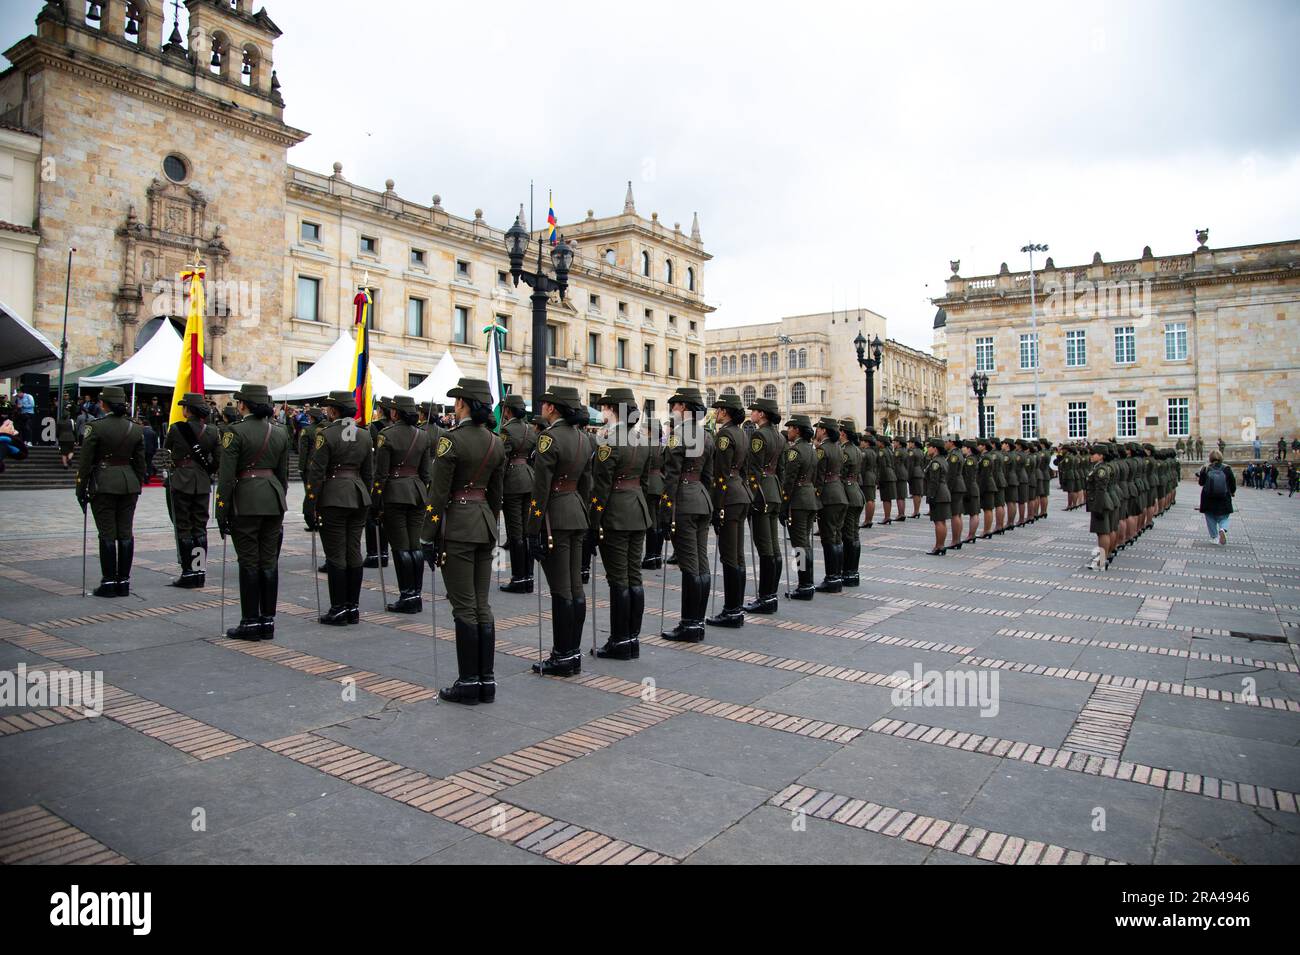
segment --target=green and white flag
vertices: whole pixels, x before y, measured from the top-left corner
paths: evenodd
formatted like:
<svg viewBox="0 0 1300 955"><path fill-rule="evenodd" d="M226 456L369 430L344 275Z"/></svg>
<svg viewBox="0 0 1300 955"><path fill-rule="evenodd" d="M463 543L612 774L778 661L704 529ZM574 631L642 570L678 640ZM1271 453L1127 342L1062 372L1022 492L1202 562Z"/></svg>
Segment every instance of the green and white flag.
<svg viewBox="0 0 1300 955"><path fill-rule="evenodd" d="M494 322L482 329L487 338L487 380L492 397L496 421L496 430L499 432L503 414L501 404L505 396L502 384L500 361L500 349L504 342L508 330Z"/></svg>

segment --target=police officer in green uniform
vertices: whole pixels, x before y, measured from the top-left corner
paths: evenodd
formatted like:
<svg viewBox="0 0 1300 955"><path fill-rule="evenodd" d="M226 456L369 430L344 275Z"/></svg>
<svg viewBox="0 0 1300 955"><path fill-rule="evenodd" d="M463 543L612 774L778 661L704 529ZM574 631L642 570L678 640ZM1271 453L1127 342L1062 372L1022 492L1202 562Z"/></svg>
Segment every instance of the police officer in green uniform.
<svg viewBox="0 0 1300 955"><path fill-rule="evenodd" d="M941 556L946 553L947 523L951 516L952 494L948 478L948 466L945 458L943 441L937 437L929 439L926 450L928 460L925 473L925 488L929 513L935 532L935 548L927 553L932 556Z"/></svg>
<svg viewBox="0 0 1300 955"><path fill-rule="evenodd" d="M586 614L586 601L581 574L583 542L588 530L587 506L591 488L591 449L584 428L588 420L587 410L574 387L553 386L542 396L540 414L547 426L539 436L534 454L533 479L528 528L530 554L542 564L551 594L553 635L553 648L547 660L532 667L535 672L559 676L577 675L581 669L581 640Z"/></svg>
<svg viewBox="0 0 1300 955"><path fill-rule="evenodd" d="M924 491L924 479L926 458L923 441L917 437L912 437L907 440L909 468L908 489L912 498L913 506L913 512L910 516L915 519L921 517L920 504Z"/></svg>
<svg viewBox="0 0 1300 955"><path fill-rule="evenodd" d="M489 598L508 454L502 439L490 430L494 420L492 395L488 381L463 377L447 394L454 399L456 426L440 434L435 448L422 547L431 569L440 564L455 624L458 678L450 687L439 689L440 699L468 705L494 702L497 689L494 674L495 626Z"/></svg>
<svg viewBox="0 0 1300 955"><path fill-rule="evenodd" d="M1007 523L1007 481L1006 456L1002 448L1003 443L995 437L990 437L990 451L995 488L995 517L996 527L994 533L999 536L1005 532Z"/></svg>
<svg viewBox="0 0 1300 955"><path fill-rule="evenodd" d="M286 430L274 424L271 399L264 385L247 384L234 394L242 418L222 433L217 498L217 520L222 537L232 536L238 561L241 615L240 623L226 632L227 637L246 640L273 640L278 590L278 560L283 537L283 521L288 483L288 454L291 440Z"/></svg>
<svg viewBox="0 0 1300 955"><path fill-rule="evenodd" d="M511 567L511 580L499 588L509 593L532 593L534 586L533 564L528 552L525 529L533 483L533 474L529 459L536 444L536 434L526 421L525 401L521 395L511 393L503 401L503 420L500 433L506 451L507 461L504 482L504 516L506 535L506 545Z"/></svg>
<svg viewBox="0 0 1300 955"><path fill-rule="evenodd" d="M951 501L949 523L951 530L951 539L950 548L959 550L962 546L963 514L965 510L965 497L966 491L963 472L964 465L960 448L960 438L954 435L944 439L942 445L947 472L947 479Z"/></svg>
<svg viewBox="0 0 1300 955"><path fill-rule="evenodd" d="M304 503L304 515L309 526L319 528L326 561L330 608L320 619L320 623L335 626L359 623L359 598L363 575L361 540L371 502L374 463L372 439L369 430L355 422L356 408L352 391L334 391L322 402L329 422L316 433Z"/></svg>
<svg viewBox="0 0 1300 955"><path fill-rule="evenodd" d="M1019 526L1020 505L1019 476L1020 469L1017 459L1014 440L1006 437L1002 443L1005 481L1006 515L1004 530L1012 530Z"/></svg>
<svg viewBox="0 0 1300 955"><path fill-rule="evenodd" d="M816 446L817 468L815 475L815 485L820 504L817 523L823 553L825 577L816 587L818 592L838 593L842 591L842 570L844 551L840 536L840 531L848 501L841 478L842 458L839 442L839 423L836 419L823 417L816 425Z"/></svg>
<svg viewBox="0 0 1300 955"><path fill-rule="evenodd" d="M595 651L597 657L625 660L639 657L639 639L645 602L641 568L646 535L652 521L645 491L652 451L637 429L639 413L633 390L626 388L611 388L596 402L606 424L604 439L598 447L594 460L590 515L596 529L601 558L610 592L610 633L607 642Z"/></svg>
<svg viewBox="0 0 1300 955"><path fill-rule="evenodd" d="M703 641L706 609L712 584L707 545L712 509L710 490L713 484L714 440L704 426L705 400L697 387L681 387L668 400L673 430L665 452L663 506L668 511L675 557L682 576L682 605L680 621L672 630L660 633L665 640L687 642Z"/></svg>
<svg viewBox="0 0 1300 955"><path fill-rule="evenodd" d="M712 521L715 529L723 580L724 601L721 612L706 619L707 625L733 628L743 627L747 571L744 557L746 520L752 500L747 478L750 437L743 428L745 409L738 394L723 394L712 406L717 411L713 450Z"/></svg>
<svg viewBox="0 0 1300 955"><path fill-rule="evenodd" d="M781 484L783 489L783 520L787 525L793 556L797 569L797 585L795 590L786 592L786 598L795 600L812 600L815 594L813 556L811 537L812 524L821 506L815 484L819 461L817 453L811 442L814 437L813 425L807 415L793 414L786 422L787 448L784 455Z"/></svg>
<svg viewBox="0 0 1300 955"><path fill-rule="evenodd" d="M893 440L893 447L896 477L895 486L897 513L896 521L905 521L907 517L906 500L914 484L912 473L914 469L914 462L909 443L902 438L895 436Z"/></svg>
<svg viewBox="0 0 1300 955"><path fill-rule="evenodd" d="M775 399L757 398L749 405L750 420L755 426L749 437L748 474L752 501L750 509L751 531L759 567L758 588L755 599L744 606L745 612L765 614L775 613L778 607L777 592L783 565L780 518L782 507L781 470L787 443L779 428L781 417Z"/></svg>
<svg viewBox="0 0 1300 955"><path fill-rule="evenodd" d="M79 456L76 494L83 511L89 506L98 531L101 584L92 592L97 597L128 596L134 547L133 524L135 508L147 475L143 430L129 419L125 393L120 387L108 386L101 391L100 404L105 414L84 426L82 448Z"/></svg>
<svg viewBox="0 0 1300 955"><path fill-rule="evenodd" d="M973 456L975 460L975 480L979 506L983 513L983 532L981 539L991 539L995 532L994 519L996 504L996 482L995 461L992 438L980 438L975 441L976 452Z"/></svg>
<svg viewBox="0 0 1300 955"><path fill-rule="evenodd" d="M876 502L877 485L880 478L880 455L877 438L872 430L860 436L861 459L860 468L860 481L865 508L863 528L869 529L873 526Z"/></svg>
<svg viewBox="0 0 1300 955"><path fill-rule="evenodd" d="M309 420L299 433L297 444L297 455L299 476L305 488L306 486L311 454L314 448L316 434L324 418L324 413L320 408L312 407L305 410Z"/></svg>
<svg viewBox="0 0 1300 955"><path fill-rule="evenodd" d="M1086 478L1085 505L1090 518L1090 533L1096 534L1097 542L1089 568L1097 573L1108 565L1112 548L1111 539L1114 529L1112 521L1113 512L1110 506L1110 489L1113 478L1112 469L1108 463L1110 456L1107 446L1095 443L1090 449L1089 468Z"/></svg>
<svg viewBox="0 0 1300 955"><path fill-rule="evenodd" d="M421 530L424 523L431 469L432 447L428 433L418 428L418 412L414 399L406 396L392 398L385 409L390 425L380 433L376 447L375 481L373 493L379 501L385 536L392 551L392 559L399 588L399 599L385 607L390 612L413 614L421 612L424 562L421 553Z"/></svg>
<svg viewBox="0 0 1300 955"><path fill-rule="evenodd" d="M981 503L981 496L978 480L979 461L976 441L968 439L961 443L960 450L962 457L962 474L965 491L964 498L964 512L966 516L965 533L965 543L974 543L978 532Z"/></svg>
<svg viewBox="0 0 1300 955"><path fill-rule="evenodd" d="M841 466L841 480L846 498L846 506L840 532L842 555L841 580L843 586L860 586L859 563L861 549L859 534L859 522L865 502L860 480L860 472L862 464L862 452L859 447L855 421L851 418L843 418L838 421L840 425L839 440L843 462Z"/></svg>
<svg viewBox="0 0 1300 955"><path fill-rule="evenodd" d="M897 467L891 443L886 437L877 436L879 471L878 479L879 495L883 505L884 517L882 525L888 525L893 523L892 512L893 503L896 497L896 483Z"/></svg>
<svg viewBox="0 0 1300 955"><path fill-rule="evenodd" d="M581 555L581 580L583 584L590 582L590 576L592 560L598 546L597 532L593 521L589 517L587 533L583 540ZM584 419L584 426L580 428L580 432L588 444L589 458L593 459L600 442L595 429L589 427L589 419Z"/></svg>
<svg viewBox="0 0 1300 955"><path fill-rule="evenodd" d="M176 422L169 427L164 443L168 458L167 494L176 535L181 575L170 584L182 588L200 588L204 586L208 549L207 533L210 505L210 493L218 465L219 436L216 428L208 426L209 407L203 394L189 393L176 403L183 408L185 420Z"/></svg>
<svg viewBox="0 0 1300 955"><path fill-rule="evenodd" d="M665 537L661 504L664 486L663 482L664 446L660 422L652 418L647 418L642 422L643 436L649 455L647 474L644 486L644 496L651 518L651 525L646 534L645 556L641 565L643 569L659 569L663 567L662 546Z"/></svg>
<svg viewBox="0 0 1300 955"><path fill-rule="evenodd" d="M389 558L385 531L381 517L382 502L372 496L372 502L367 514L365 526L365 552L364 567L375 569L389 564ZM387 422L387 412L391 405L392 399L386 395L376 399L374 408L372 408L367 427L370 433L373 448L377 448L379 436Z"/></svg>

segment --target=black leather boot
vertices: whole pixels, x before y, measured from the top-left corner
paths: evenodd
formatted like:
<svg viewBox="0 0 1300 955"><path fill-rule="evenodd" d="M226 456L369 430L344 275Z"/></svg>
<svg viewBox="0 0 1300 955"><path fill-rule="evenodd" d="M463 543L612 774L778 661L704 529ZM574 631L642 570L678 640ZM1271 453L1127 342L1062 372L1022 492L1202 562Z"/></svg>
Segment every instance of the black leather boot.
<svg viewBox="0 0 1300 955"><path fill-rule="evenodd" d="M260 614L261 638L267 640L274 639L274 621L276 614L278 595L278 565L270 568L260 568Z"/></svg>
<svg viewBox="0 0 1300 955"><path fill-rule="evenodd" d="M694 575L684 574L682 578L682 595L680 617L678 624L670 630L661 632L661 639L673 641L681 641L687 639L682 633L687 629L695 603L694 595L698 578Z"/></svg>
<svg viewBox="0 0 1300 955"><path fill-rule="evenodd" d="M479 623L477 628L478 638L477 650L480 685L480 702L487 703L494 702L497 688L494 673L495 635L495 622Z"/></svg>
<svg viewBox="0 0 1300 955"><path fill-rule="evenodd" d="M249 568L240 563L238 571L241 616L240 623L235 627L227 629L226 634L227 638L254 641L262 639L262 630L260 617L261 609L261 577L258 568Z"/></svg>
<svg viewBox="0 0 1300 955"><path fill-rule="evenodd" d="M706 620L707 625L731 628L741 628L744 623L743 601L745 580L745 572L743 567L723 564L722 569L724 596L723 607L720 613Z"/></svg>
<svg viewBox="0 0 1300 955"><path fill-rule="evenodd" d="M526 566L528 562L527 545L525 541L514 541L507 545L511 568L511 580L498 588L503 592L524 594L533 591Z"/></svg>
<svg viewBox="0 0 1300 955"><path fill-rule="evenodd" d="M458 678L450 687L439 689L439 699L465 705L476 705L480 702L481 688L479 673L479 631L477 625L454 618L456 639L456 651L458 667Z"/></svg>
<svg viewBox="0 0 1300 955"><path fill-rule="evenodd" d="M93 595L99 597L118 597L117 582L117 550L116 541L103 539L102 536L99 540L99 557L101 568L101 584L93 590Z"/></svg>
<svg viewBox="0 0 1300 955"><path fill-rule="evenodd" d="M134 544L134 538L126 538L117 540L117 597L129 596L130 590L130 573L133 560Z"/></svg>
<svg viewBox="0 0 1300 955"><path fill-rule="evenodd" d="M581 672L582 653L581 646L583 638L587 608L587 603L585 593L581 593L572 599L573 614L571 626L568 637L567 650L572 662L573 675Z"/></svg>
<svg viewBox="0 0 1300 955"><path fill-rule="evenodd" d="M814 571L810 559L806 565L800 564L797 571L797 585L795 590L786 593L787 599L808 601L813 599L816 591L813 585Z"/></svg>
<svg viewBox="0 0 1300 955"><path fill-rule="evenodd" d="M318 619L320 623L333 626L345 626L348 621L347 576L346 568L336 566L326 561L326 571L330 606L327 612Z"/></svg>
<svg viewBox="0 0 1300 955"><path fill-rule="evenodd" d="M420 594L414 583L415 572L418 565L410 551L393 550L392 559L399 587L399 597L397 601L386 605L387 610L394 613L409 614L419 613L421 606Z"/></svg>
<svg viewBox="0 0 1300 955"><path fill-rule="evenodd" d="M197 566L194 588L203 588L206 584L206 570L209 552L207 535L205 531L194 538L194 555L191 566Z"/></svg>
<svg viewBox="0 0 1300 955"><path fill-rule="evenodd" d="M574 675L573 660L568 649L569 634L573 624L573 602L568 599L552 596L553 648L548 658L540 664L534 663L531 670L547 675L562 676Z"/></svg>
<svg viewBox="0 0 1300 955"><path fill-rule="evenodd" d="M349 567L346 572L348 612L347 623L352 624L359 624L359 598L362 586L363 574L363 567Z"/></svg>
<svg viewBox="0 0 1300 955"><path fill-rule="evenodd" d="M662 531L655 526L647 530L646 539L646 550L644 558L641 564L642 569L658 569L662 567Z"/></svg>
<svg viewBox="0 0 1300 955"><path fill-rule="evenodd" d="M583 584L589 583L593 556L596 546L596 534L594 530L589 530L583 540L581 564L581 579Z"/></svg>
<svg viewBox="0 0 1300 955"><path fill-rule="evenodd" d="M836 561L836 552L840 545L835 545L823 541L822 547L824 562L824 571L825 575L822 581L816 585L816 591L826 593L836 593L841 592L842 588Z"/></svg>
<svg viewBox="0 0 1300 955"><path fill-rule="evenodd" d="M610 634L605 644L595 650L595 655L600 658L631 660L631 649L628 637L630 612L630 591L628 587L610 585Z"/></svg>
<svg viewBox="0 0 1300 955"><path fill-rule="evenodd" d="M423 611L422 595L425 564L422 551L417 548L406 552L408 562L411 591L409 599L407 613L416 614Z"/></svg>
<svg viewBox="0 0 1300 955"><path fill-rule="evenodd" d="M861 542L855 539L847 541L842 544L843 552L842 558L841 579L842 585L848 587L856 587L860 585L859 568L859 560L861 552Z"/></svg>
<svg viewBox="0 0 1300 955"><path fill-rule="evenodd" d="M759 556L758 560L759 564L759 576L758 591L754 600L744 605L744 610L748 613L771 614L776 612L778 605L776 594L779 577L780 558Z"/></svg>
<svg viewBox="0 0 1300 955"><path fill-rule="evenodd" d="M193 589L196 585L194 581L197 575L192 566L194 559L194 552L195 542L193 538L186 537L178 539L177 546L178 560L181 570L180 576L169 582L169 586L186 589Z"/></svg>
<svg viewBox="0 0 1300 955"><path fill-rule="evenodd" d="M631 659L639 658L640 650L639 639L643 618L645 602L645 592L643 586L638 585L629 588L629 605L628 638Z"/></svg>

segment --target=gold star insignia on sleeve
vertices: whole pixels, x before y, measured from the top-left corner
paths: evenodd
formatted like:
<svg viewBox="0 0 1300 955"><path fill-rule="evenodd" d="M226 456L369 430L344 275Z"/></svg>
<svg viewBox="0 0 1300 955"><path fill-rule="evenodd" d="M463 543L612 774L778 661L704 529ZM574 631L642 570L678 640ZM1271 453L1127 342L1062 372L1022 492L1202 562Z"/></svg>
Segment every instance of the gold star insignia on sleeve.
<svg viewBox="0 0 1300 955"><path fill-rule="evenodd" d="M426 512L432 512L433 508L431 504L426 506Z"/></svg>
<svg viewBox="0 0 1300 955"><path fill-rule="evenodd" d="M431 519L433 521L432 522L436 523L440 521L440 515L433 515Z"/></svg>

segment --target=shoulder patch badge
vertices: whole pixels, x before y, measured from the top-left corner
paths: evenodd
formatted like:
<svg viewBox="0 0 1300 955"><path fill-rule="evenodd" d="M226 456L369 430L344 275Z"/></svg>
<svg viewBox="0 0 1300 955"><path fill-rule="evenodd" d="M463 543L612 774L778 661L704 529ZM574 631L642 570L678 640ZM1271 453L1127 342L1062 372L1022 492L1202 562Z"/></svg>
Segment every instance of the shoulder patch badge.
<svg viewBox="0 0 1300 955"><path fill-rule="evenodd" d="M613 448L609 445L603 445L598 448L597 457L600 462L605 462L610 458Z"/></svg>
<svg viewBox="0 0 1300 955"><path fill-rule="evenodd" d="M227 431L222 435L222 439L221 441L223 448L228 448L232 442L234 435L232 431Z"/></svg>
<svg viewBox="0 0 1300 955"><path fill-rule="evenodd" d="M668 445L669 448L675 448L679 445L679 441L678 436L674 434L669 438Z"/></svg>
<svg viewBox="0 0 1300 955"><path fill-rule="evenodd" d="M729 437L725 435L719 437L717 444L719 450L725 451L729 448L731 442Z"/></svg>
<svg viewBox="0 0 1300 955"><path fill-rule="evenodd" d="M318 433L316 438L315 449L318 450L326 445L326 436L322 433ZM223 437L223 443L228 443L229 433Z"/></svg>
<svg viewBox="0 0 1300 955"><path fill-rule="evenodd" d="M799 453L796 449L792 448L787 451L786 458L787 456L787 460L792 461L797 460Z"/></svg>
<svg viewBox="0 0 1300 955"><path fill-rule="evenodd" d="M990 461L986 459L981 462L981 467L982 467L986 468L990 466Z"/></svg>
<svg viewBox="0 0 1300 955"><path fill-rule="evenodd" d="M822 448L818 448L816 453L819 460L825 458L825 450Z"/></svg>
<svg viewBox="0 0 1300 955"><path fill-rule="evenodd" d="M440 437L436 452L436 455L440 457L445 455L452 447L452 440L448 437Z"/></svg>
<svg viewBox="0 0 1300 955"><path fill-rule="evenodd" d="M382 433L379 437L378 435L376 447L379 448L383 447L385 443L385 439Z"/></svg>
<svg viewBox="0 0 1300 955"><path fill-rule="evenodd" d="M550 435L541 435L538 441L537 448L538 453L545 453L552 447L554 440Z"/></svg>
<svg viewBox="0 0 1300 955"><path fill-rule="evenodd" d="M753 437L750 444L751 452L757 454L764 448L764 440L760 437Z"/></svg>

